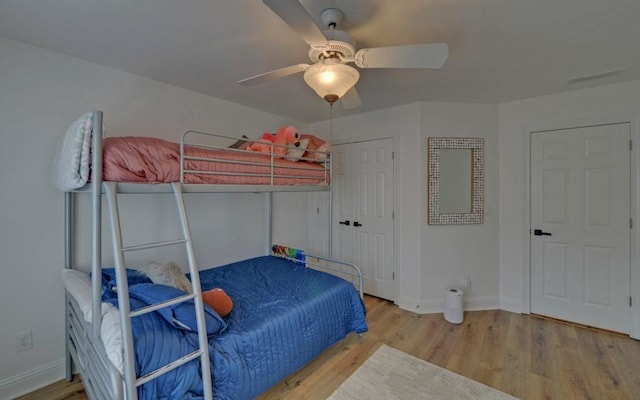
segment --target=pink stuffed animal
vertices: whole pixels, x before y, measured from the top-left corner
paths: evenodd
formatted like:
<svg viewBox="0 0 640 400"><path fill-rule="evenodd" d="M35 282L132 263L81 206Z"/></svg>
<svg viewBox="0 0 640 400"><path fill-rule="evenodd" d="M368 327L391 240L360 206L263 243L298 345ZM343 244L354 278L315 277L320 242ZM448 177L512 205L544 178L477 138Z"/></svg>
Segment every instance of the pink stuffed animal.
<svg viewBox="0 0 640 400"><path fill-rule="evenodd" d="M287 152L286 145L292 144L298 148L300 144L299 140L300 135L294 126L283 126L275 134L273 141L270 140L270 134L268 133L263 134L262 139L258 142L253 143L247 147L248 150L267 153L271 153L273 147L273 154L275 155L284 156ZM280 145L282 146L275 146Z"/></svg>
<svg viewBox="0 0 640 400"><path fill-rule="evenodd" d="M275 141L275 135L271 133L267 132L266 132L262 134L262 139L272 143Z"/></svg>

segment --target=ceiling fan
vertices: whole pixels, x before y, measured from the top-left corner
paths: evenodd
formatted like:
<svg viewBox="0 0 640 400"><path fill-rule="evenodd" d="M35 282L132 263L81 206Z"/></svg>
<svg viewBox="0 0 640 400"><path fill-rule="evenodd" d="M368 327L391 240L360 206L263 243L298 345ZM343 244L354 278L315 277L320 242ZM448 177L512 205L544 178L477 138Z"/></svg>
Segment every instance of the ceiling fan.
<svg viewBox="0 0 640 400"><path fill-rule="evenodd" d="M360 107L361 101L354 86L359 78L359 71L346 63L353 63L360 68L441 68L448 57L448 47L446 43L408 45L374 48L364 48L356 51L354 39L345 32L337 29L345 16L342 11L336 8L328 8L321 13L320 18L325 28L324 32L318 27L298 0L263 0L263 2L306 41L310 47L308 54L313 65L302 63L282 68L241 80L239 84L250 86L281 78L297 73L304 72L305 82L321 97L331 104L340 99L346 109Z"/></svg>

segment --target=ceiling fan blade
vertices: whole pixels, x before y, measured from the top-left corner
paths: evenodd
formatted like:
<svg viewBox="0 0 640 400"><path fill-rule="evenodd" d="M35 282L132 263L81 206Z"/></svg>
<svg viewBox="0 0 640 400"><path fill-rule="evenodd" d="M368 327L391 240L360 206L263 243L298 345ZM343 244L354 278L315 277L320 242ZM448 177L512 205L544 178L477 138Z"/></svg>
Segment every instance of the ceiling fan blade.
<svg viewBox="0 0 640 400"><path fill-rule="evenodd" d="M362 105L361 100L355 86L348 90L343 96L340 100L344 109L351 109L359 107Z"/></svg>
<svg viewBox="0 0 640 400"><path fill-rule="evenodd" d="M361 49L354 55L354 61L358 67L363 68L441 68L448 57L448 45L445 43L435 43L433 44L423 44Z"/></svg>
<svg viewBox="0 0 640 400"><path fill-rule="evenodd" d="M259 84L291 75L297 73L305 71L309 66L308 64L298 64L294 65L271 71L258 75L251 77L238 81L239 84L246 86L251 86Z"/></svg>
<svg viewBox="0 0 640 400"><path fill-rule="evenodd" d="M266 5L294 30L301 36L303 40L313 47L323 46L327 45L328 41L320 29L315 23L306 10L298 0L263 0L264 4Z"/></svg>

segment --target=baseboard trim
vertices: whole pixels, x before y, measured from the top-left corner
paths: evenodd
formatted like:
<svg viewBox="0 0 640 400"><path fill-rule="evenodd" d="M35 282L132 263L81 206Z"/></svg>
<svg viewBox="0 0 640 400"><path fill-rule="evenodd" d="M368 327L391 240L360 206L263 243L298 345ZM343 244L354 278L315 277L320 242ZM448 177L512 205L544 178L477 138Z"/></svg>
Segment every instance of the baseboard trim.
<svg viewBox="0 0 640 400"><path fill-rule="evenodd" d="M407 304L415 304L415 301L404 302L398 304L400 308L420 314L443 313L445 305L443 298L435 298L433 299L426 299L419 302L417 306L411 306L411 308L403 306ZM472 311L487 310L500 309L499 304L499 298L496 296L482 296L468 297L464 296L463 309L466 311Z"/></svg>
<svg viewBox="0 0 640 400"><path fill-rule="evenodd" d="M421 308L422 304L421 300L416 298L400 296L396 303L399 308L409 311L421 314L425 313Z"/></svg>
<svg viewBox="0 0 640 400"><path fill-rule="evenodd" d="M61 359L18 374L0 381L0 399L12 399L26 394L55 382L64 378L65 374L65 360Z"/></svg>
<svg viewBox="0 0 640 400"><path fill-rule="evenodd" d="M475 297L470 297L464 301L464 310L468 311L491 310L500 309L498 296L479 296Z"/></svg>
<svg viewBox="0 0 640 400"><path fill-rule="evenodd" d="M501 298L500 296L500 309L507 311L508 311L519 314L523 312L523 308L522 303L523 302L518 299L514 298L510 298L502 296Z"/></svg>

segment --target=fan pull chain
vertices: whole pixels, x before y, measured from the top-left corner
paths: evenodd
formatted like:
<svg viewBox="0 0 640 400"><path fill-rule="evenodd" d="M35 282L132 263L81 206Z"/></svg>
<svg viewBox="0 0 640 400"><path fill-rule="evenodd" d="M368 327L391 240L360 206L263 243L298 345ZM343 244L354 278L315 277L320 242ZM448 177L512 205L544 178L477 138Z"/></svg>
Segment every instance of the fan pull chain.
<svg viewBox="0 0 640 400"><path fill-rule="evenodd" d="M330 103L330 138L329 143L333 143L333 103Z"/></svg>

